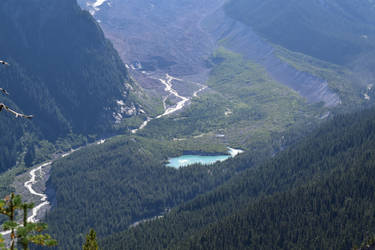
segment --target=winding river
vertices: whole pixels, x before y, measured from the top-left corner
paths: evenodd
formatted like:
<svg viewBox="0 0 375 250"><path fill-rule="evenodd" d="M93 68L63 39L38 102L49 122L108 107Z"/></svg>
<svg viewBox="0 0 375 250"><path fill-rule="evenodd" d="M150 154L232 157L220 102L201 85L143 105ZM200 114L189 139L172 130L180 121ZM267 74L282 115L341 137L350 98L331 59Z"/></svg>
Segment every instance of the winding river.
<svg viewBox="0 0 375 250"><path fill-rule="evenodd" d="M30 178L24 183L24 187L27 189L30 194L37 197L40 203L32 209L32 215L27 218L28 222L36 222L40 220L37 217L40 210L49 204L48 198L46 194L37 192L33 187L34 185L38 183L38 179L42 178L45 174L44 169L49 166L55 161L65 157L76 151L91 145L91 144L88 145L66 153L62 154L54 160L46 162L30 170L29 174ZM169 93L163 101L165 106L165 102L167 98L172 95L182 100L172 107L170 107L165 109L164 113L154 118L148 117L140 126L140 127L131 131L134 134L146 127L149 122L154 119L158 119L176 112L177 111L182 109L191 98L180 95L177 91L173 88L172 81L182 81L182 80L171 76L167 73L165 79L158 79L165 87L165 91ZM200 92L207 88L207 86L201 85L201 88L197 90L193 93L192 97L197 97L199 92ZM99 140L93 144L101 144L105 142L105 140ZM10 234L10 231L2 231L1 234L4 235Z"/></svg>
<svg viewBox="0 0 375 250"><path fill-rule="evenodd" d="M32 215L27 218L28 222L37 222L36 216L37 216L39 210L43 207L49 204L48 200L47 199L47 195L43 193L39 193L37 192L33 189L33 185L37 183L36 179L37 175L37 171L39 176L38 177L42 178L44 174L43 169L44 168L52 164L52 161L49 161L30 171L30 180L27 181L23 184L32 195L40 197L40 199L41 203L32 209Z"/></svg>
<svg viewBox="0 0 375 250"><path fill-rule="evenodd" d="M85 148L91 144L89 144L75 150L62 154L54 160L46 162L30 170L29 174L30 178L25 182L24 181L24 186L32 196L37 197L40 203L32 209L32 215L27 218L28 222L38 222L39 220L37 217L40 210L44 207L50 204L48 200L47 194L38 192L32 187L38 183L38 179L42 179L45 174L45 168L51 165L55 161L62 158L66 157L72 153L78 150ZM181 95L173 88L172 81L183 81L168 74L166 75L165 79L157 79L165 86L164 90L169 94L163 99L163 102L165 109L164 113L154 118L148 117L140 126L140 127L131 131L134 134L146 127L149 122L154 119L158 119L176 112L182 109L191 98L192 97L187 97ZM181 100L174 105L174 106L167 108L165 103L167 98L172 95L173 95ZM208 87L200 84L201 88L195 91L192 96L193 97L197 97L200 92ZM10 230L0 232L3 236L10 234ZM92 144L103 144L106 140L100 140ZM100 0L96 2L100 6L104 1Z"/></svg>
<svg viewBox="0 0 375 250"><path fill-rule="evenodd" d="M53 161L49 161L31 170L29 174L30 175L30 179L25 182L24 186L32 195L36 196L40 199L41 203L36 206L32 209L32 215L28 217L27 221L32 223L37 222L36 216L38 215L38 211L43 207L47 205L49 205L49 201L47 199L47 195L43 193L39 193L37 192L33 189L33 185L37 183L36 177L43 177L44 173L43 168L44 168L52 164ZM6 231L2 231L1 233L3 236L7 235L11 233L11 229Z"/></svg>
<svg viewBox="0 0 375 250"><path fill-rule="evenodd" d="M191 97L186 97L181 95L173 88L172 81L183 81L182 79L176 78L167 74L164 80L163 78L157 79L165 86L164 90L169 94L167 96L163 98L163 103L165 110L163 114L159 115L154 118L149 117L141 124L139 128L131 130L131 133L135 134L140 130L141 130L147 126L150 121L154 119L158 119L176 112L182 109L191 98ZM173 95L181 100L176 104L172 107L166 108L166 101L170 95ZM202 87L193 93L192 97L197 97L199 93L207 88L208 87L201 84L198 84Z"/></svg>
<svg viewBox="0 0 375 250"><path fill-rule="evenodd" d="M39 204L32 209L32 215L28 217L27 221L34 223L40 221L37 217L40 210L44 207L50 204L47 196L45 193L40 193L34 190L33 186L38 183L38 179L42 179L45 175L45 168L51 165L55 161L68 156L74 152L82 149L94 144L103 144L106 140L102 139L98 141L81 147L77 149L72 149L72 150L57 157L53 160L44 163L30 170L29 174L30 178L24 182L24 186L32 196L36 197L40 202ZM12 231L8 230L9 231L4 231L0 232L0 234L4 236L8 235Z"/></svg>

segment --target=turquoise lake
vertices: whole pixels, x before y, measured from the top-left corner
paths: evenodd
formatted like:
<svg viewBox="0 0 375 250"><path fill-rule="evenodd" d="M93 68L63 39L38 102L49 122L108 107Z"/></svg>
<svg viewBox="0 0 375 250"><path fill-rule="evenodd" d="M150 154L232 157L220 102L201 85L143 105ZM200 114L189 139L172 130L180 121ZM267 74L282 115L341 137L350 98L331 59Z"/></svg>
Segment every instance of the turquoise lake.
<svg viewBox="0 0 375 250"><path fill-rule="evenodd" d="M232 156L228 155L209 156L191 155L183 155L183 156L172 158L169 159L169 164L168 162L167 166L177 168L194 164L199 163L205 165L213 164L214 163L218 161L224 161Z"/></svg>
<svg viewBox="0 0 375 250"><path fill-rule="evenodd" d="M218 161L224 161L239 154L243 152L242 150L228 148L228 155L205 156L197 155L183 155L178 157L170 158L169 157L169 162L166 166L171 167L178 168L190 165L199 163L204 165L208 165L213 164Z"/></svg>

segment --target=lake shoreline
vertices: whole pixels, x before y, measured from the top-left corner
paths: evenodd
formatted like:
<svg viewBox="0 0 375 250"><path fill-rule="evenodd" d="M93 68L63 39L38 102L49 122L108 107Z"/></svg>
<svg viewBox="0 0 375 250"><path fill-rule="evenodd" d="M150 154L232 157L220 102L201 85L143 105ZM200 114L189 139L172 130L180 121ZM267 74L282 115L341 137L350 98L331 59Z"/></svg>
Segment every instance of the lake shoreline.
<svg viewBox="0 0 375 250"><path fill-rule="evenodd" d="M218 162L222 162L234 157L244 152L242 149L236 149L228 147L227 150L226 154L225 154L221 152L217 154L218 153L213 153L197 151L184 151L182 155L168 158L166 165L168 167L170 167L178 169L182 167L185 167L196 164L206 165L210 165L214 164Z"/></svg>

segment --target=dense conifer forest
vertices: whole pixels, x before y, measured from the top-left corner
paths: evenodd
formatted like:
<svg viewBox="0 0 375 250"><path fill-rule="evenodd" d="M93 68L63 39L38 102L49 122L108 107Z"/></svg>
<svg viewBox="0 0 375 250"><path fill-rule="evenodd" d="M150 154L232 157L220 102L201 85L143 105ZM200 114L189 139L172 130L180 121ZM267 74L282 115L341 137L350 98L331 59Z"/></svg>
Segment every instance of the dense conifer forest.
<svg viewBox="0 0 375 250"><path fill-rule="evenodd" d="M89 147L53 164L54 170L49 181L50 191L49 196L55 207L48 213L45 220L49 226L49 232L58 240L60 249L79 249L77 242L83 242L84 235L76 232L85 232L90 228L94 228L100 239L113 233L125 230L132 224L144 219L166 214L172 208L214 188L228 180L233 174L253 165L252 157L247 157L236 161L242 163L233 165L234 160L229 160L216 166L207 166L197 165L179 169L166 167L167 153L180 154L174 144L162 143L158 140L153 140L135 136L133 137L119 137L99 146Z"/></svg>
<svg viewBox="0 0 375 250"><path fill-rule="evenodd" d="M58 241L57 249L334 249L349 249L373 244L375 231L375 109L372 105L375 94L373 83L375 22L374 14L375 4L369 0L296 1L260 0L205 1L197 8L189 1L133 1L127 1L138 15L163 13L154 21L122 18L118 10L105 21L105 15L94 15L101 9L115 9L115 1L80 1L92 11L81 10L76 0L0 0L0 55L10 63L10 67L0 67L0 84L10 92L9 96L0 96L0 103L6 103L17 111L35 115L33 122L16 119L3 111L0 116L0 196L20 186L27 189L25 180L13 181L18 177L26 179L30 168L48 160L51 167L45 174L42 169L29 182L39 193L35 196L48 197L51 207L35 217L44 221L41 228L31 228L34 223L27 223L27 211L34 206L24 202L23 226L31 229L20 236L25 246L34 241L26 238L30 232L48 228L46 238L39 238L53 245ZM166 166L168 158L188 154L216 155L228 153L228 147L242 148L244 154L210 165L195 164L177 169ZM135 50L152 52L156 48L168 53L153 58L157 67L147 67L147 57L141 53L132 59L121 58L106 35L129 50L135 44L145 44L143 34L154 34L151 40L156 46ZM192 33L207 51L194 51L194 44L181 43L188 47L191 66L175 71L170 68L183 54L174 42L190 40ZM129 41L118 41L108 30L102 31L108 20L119 26L129 26ZM170 17L163 7L172 12L174 5L184 5L183 12L190 10L193 15ZM197 57L201 63L198 75L188 75L187 69L195 66ZM13 196L0 202L13 206L13 197L21 205L21 196ZM249 43L254 44L255 57L248 56L246 49ZM160 42L166 33L176 35L166 44ZM184 19L190 21L186 27L177 27ZM207 16L194 15L204 8ZM210 4L223 6L207 11ZM152 26L157 32L147 32L146 26ZM176 27L163 25L176 20ZM133 35L132 28L144 33ZM28 188L27 198L35 194ZM11 221L17 220L12 209ZM45 191L40 179L47 182Z"/></svg>
<svg viewBox="0 0 375 250"><path fill-rule="evenodd" d="M0 75L1 87L9 91L9 96L0 96L0 101L20 112L33 115L37 118L31 122L19 121L15 117L3 112L0 117L0 145L2 149L0 153L0 173L23 162L24 153L29 152L26 165L30 166L35 159L32 148L37 148L41 140L47 140L56 145L58 140L66 139L72 133L86 136L90 134L111 133L114 120L112 113L117 111L118 107L116 100L131 101L125 83L132 84L124 65L112 45L104 36L102 31L90 14L80 9L76 2L71 0L46 2L40 1L5 1L0 1L0 53L2 60L8 61L9 67L0 67Z"/></svg>
<svg viewBox="0 0 375 250"><path fill-rule="evenodd" d="M375 184L372 177L375 173L374 162L375 110L371 109L355 114L338 116L289 149L281 153L270 160L245 171L214 191L193 200L174 209L162 219L146 223L106 239L100 242L105 249L151 249L198 249L344 249L348 249L360 243L375 231L374 208L374 194Z"/></svg>

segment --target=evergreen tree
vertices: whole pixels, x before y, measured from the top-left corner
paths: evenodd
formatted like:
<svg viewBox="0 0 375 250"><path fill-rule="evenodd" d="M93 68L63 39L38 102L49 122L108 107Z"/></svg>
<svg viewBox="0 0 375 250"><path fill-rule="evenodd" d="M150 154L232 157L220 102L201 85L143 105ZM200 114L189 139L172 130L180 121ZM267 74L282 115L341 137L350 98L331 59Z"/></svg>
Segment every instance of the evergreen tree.
<svg viewBox="0 0 375 250"><path fill-rule="evenodd" d="M356 247L352 249L354 250L374 250L375 248L375 236L372 236L362 243L362 245L358 248Z"/></svg>
<svg viewBox="0 0 375 250"><path fill-rule="evenodd" d="M99 250L96 238L96 232L92 229L90 229L90 231L86 236L86 240L84 245L83 246L83 250Z"/></svg>
<svg viewBox="0 0 375 250"><path fill-rule="evenodd" d="M20 195L16 195L13 193L2 200L0 200L0 213L5 215L10 219L3 223L3 229L10 232L10 250L14 250L17 242L18 241L24 250L29 250L29 244L32 243L39 245L46 246L54 246L57 244L56 240L52 239L50 235L46 234L40 234L40 232L47 229L47 224L43 223L38 223L32 222L27 220L28 209L31 209L35 206L31 203L23 203ZM23 210L23 223L18 223L16 219L16 210Z"/></svg>
<svg viewBox="0 0 375 250"><path fill-rule="evenodd" d="M29 250L29 244L32 243L44 246L54 246L57 244L56 240L52 239L50 235L46 234L40 234L40 232L47 229L47 224L43 223L35 223L31 221L28 221L28 210L34 207L34 203L23 203L20 195L16 195L13 193L2 200L0 200L0 214L7 216L10 220L3 222L3 228L6 232L10 234L10 248L11 250L15 249L16 244L19 243L24 250ZM17 117L21 117L30 119L34 116L30 115L26 115L17 112L11 109L3 103L0 103L0 111L4 109L5 110L13 114ZM18 223L16 219L17 210L23 210L23 223ZM5 249L4 239L0 236L0 248ZM4 89L0 87L0 90L3 94L8 95L8 92ZM0 60L0 64L9 65L7 62ZM31 164L32 158L27 161Z"/></svg>

